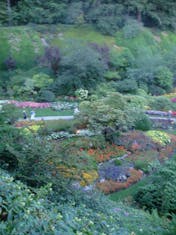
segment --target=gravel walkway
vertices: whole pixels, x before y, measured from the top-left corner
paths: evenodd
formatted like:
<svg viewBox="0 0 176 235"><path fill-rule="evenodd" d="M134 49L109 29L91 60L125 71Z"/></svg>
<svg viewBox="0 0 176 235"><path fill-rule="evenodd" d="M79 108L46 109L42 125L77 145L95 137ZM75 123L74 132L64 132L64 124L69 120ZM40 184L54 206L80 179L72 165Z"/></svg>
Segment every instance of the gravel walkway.
<svg viewBox="0 0 176 235"><path fill-rule="evenodd" d="M28 121L32 121L30 120L35 121L47 120L45 121L50 120L70 120L74 119L74 116L44 116L40 117L36 117L33 119L27 118L29 119L20 119L17 121L25 121L23 120Z"/></svg>

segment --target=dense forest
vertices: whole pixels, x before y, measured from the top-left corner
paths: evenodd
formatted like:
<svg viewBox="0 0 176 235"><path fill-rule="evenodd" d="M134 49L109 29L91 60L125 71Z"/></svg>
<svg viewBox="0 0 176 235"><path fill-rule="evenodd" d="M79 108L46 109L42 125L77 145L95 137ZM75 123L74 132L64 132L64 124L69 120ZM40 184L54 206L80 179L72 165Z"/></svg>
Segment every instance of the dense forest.
<svg viewBox="0 0 176 235"><path fill-rule="evenodd" d="M161 0L156 1L152 0L127 0L123 1L119 0L115 1L92 0L88 1L71 1L63 0L65 1L53 0L48 1L28 0L8 0L6 1L1 1L1 19L2 24L8 24L12 25L32 23L45 24L54 24L58 23L71 24L80 24L89 23L93 24L104 33L112 34L120 28L123 27L128 18L129 17L133 17L147 26L156 27L164 29L168 28L171 29L176 29L175 21L176 15L175 4L174 0L165 1Z"/></svg>
<svg viewBox="0 0 176 235"><path fill-rule="evenodd" d="M157 235L176 235L176 63L176 0L91 0L83 1L77 0L0 0L0 235Z"/></svg>

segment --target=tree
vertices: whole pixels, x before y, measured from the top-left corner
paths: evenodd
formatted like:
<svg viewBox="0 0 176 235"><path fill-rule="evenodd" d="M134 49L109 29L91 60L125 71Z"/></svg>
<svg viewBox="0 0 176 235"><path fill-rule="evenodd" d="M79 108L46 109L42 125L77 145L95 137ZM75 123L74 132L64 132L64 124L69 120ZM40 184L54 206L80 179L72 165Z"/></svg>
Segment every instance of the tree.
<svg viewBox="0 0 176 235"><path fill-rule="evenodd" d="M41 65L49 67L55 76L57 76L59 69L60 62L61 58L61 53L59 48L54 46L50 47L48 47L45 49L45 53L44 54L40 59Z"/></svg>
<svg viewBox="0 0 176 235"><path fill-rule="evenodd" d="M80 111L78 119L83 123L89 125L87 126L97 132L98 131L102 131L108 127L108 128L112 128L116 132L126 131L131 128L135 127L135 123L140 119L142 110L140 109L138 105L133 104L133 105L127 102L124 96L117 92L112 92L107 94L107 96L93 101L85 101L80 104Z"/></svg>
<svg viewBox="0 0 176 235"><path fill-rule="evenodd" d="M100 54L98 53L88 46L84 46L79 44L76 42L73 43L75 44L70 46L63 57L61 63L61 71L58 75L58 77L55 83L54 84L53 88L57 94L70 94L74 95L74 94L76 90L81 88L86 89L90 89L95 87L99 82L103 80L103 75L106 69L106 66Z"/></svg>
<svg viewBox="0 0 176 235"><path fill-rule="evenodd" d="M7 0L7 7L8 17L8 21L9 27L12 23L12 15L11 2L10 0Z"/></svg>
<svg viewBox="0 0 176 235"><path fill-rule="evenodd" d="M163 67L160 66L157 70L155 74L155 81L156 85L157 85L167 91L171 91L171 90L173 86L173 74L168 68L163 66Z"/></svg>

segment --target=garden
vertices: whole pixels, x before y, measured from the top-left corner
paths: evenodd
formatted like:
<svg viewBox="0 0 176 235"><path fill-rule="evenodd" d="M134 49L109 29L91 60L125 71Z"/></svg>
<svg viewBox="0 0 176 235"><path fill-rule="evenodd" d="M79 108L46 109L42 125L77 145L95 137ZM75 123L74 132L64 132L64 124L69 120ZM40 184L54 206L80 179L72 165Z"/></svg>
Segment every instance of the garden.
<svg viewBox="0 0 176 235"><path fill-rule="evenodd" d="M140 235L176 235L176 91L175 87L176 67L175 5L173 0L165 2L145 0L124 2L118 1L46 1L34 0L12 1L0 4L0 200L0 234L5 235Z"/></svg>

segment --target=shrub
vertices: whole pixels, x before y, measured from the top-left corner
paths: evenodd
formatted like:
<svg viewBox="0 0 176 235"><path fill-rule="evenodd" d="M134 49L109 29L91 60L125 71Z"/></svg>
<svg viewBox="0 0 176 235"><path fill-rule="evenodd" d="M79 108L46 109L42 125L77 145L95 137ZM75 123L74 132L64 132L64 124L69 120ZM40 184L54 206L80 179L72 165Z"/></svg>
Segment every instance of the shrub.
<svg viewBox="0 0 176 235"><path fill-rule="evenodd" d="M142 23L141 25L138 21L130 19L131 20L128 20L122 30L123 34L125 39L135 38L142 30Z"/></svg>
<svg viewBox="0 0 176 235"><path fill-rule="evenodd" d="M159 110L163 111L162 110L164 111L172 109L172 102L166 97L160 96L158 97L154 97L150 100L149 101L149 105L151 109Z"/></svg>
<svg viewBox="0 0 176 235"><path fill-rule="evenodd" d="M137 119L134 125L135 125L135 129L138 130L147 131L151 129L152 123L149 118L148 116L143 113L141 113L141 114Z"/></svg>
<svg viewBox="0 0 176 235"><path fill-rule="evenodd" d="M65 54L61 62L62 69L60 74L58 74L58 78L55 82L53 86L53 90L59 95L67 94L68 95L75 95L75 90L82 88L83 89L88 90L96 87L96 86L99 82L103 80L103 75L106 69L106 67L102 58L100 54L91 48L91 47L79 44L77 43L79 42L74 42L71 47L67 48L69 49Z"/></svg>
<svg viewBox="0 0 176 235"><path fill-rule="evenodd" d="M88 90L80 89L79 89L75 91L75 94L78 99L82 100L86 100L88 96Z"/></svg>
<svg viewBox="0 0 176 235"><path fill-rule="evenodd" d="M54 93L52 91L48 90L41 90L38 96L37 100L43 102L51 102L55 101L55 97L56 98Z"/></svg>
<svg viewBox="0 0 176 235"><path fill-rule="evenodd" d="M74 192L76 196L75 200L71 196L69 202L62 202L48 199L54 198L54 192L50 183L46 185L46 186L34 191L27 187L19 181L15 182L13 178L6 173L0 170L0 196L1 200L0 221L0 230L2 234L12 235L13 233L23 235L36 233L45 235L50 234L67 234L71 235L80 234L113 234L115 230L115 235L130 234L132 230L136 233L142 229L142 232L147 235L155 235L157 226L157 234L161 235L166 230L163 224L163 220L158 217L158 215L150 215L140 210L137 210L119 203L114 203L95 192L83 193L78 190L73 189L69 192Z"/></svg>
<svg viewBox="0 0 176 235"><path fill-rule="evenodd" d="M14 124L18 119L21 115L20 112L14 105L10 104L6 104L4 105L3 105L1 110L0 111L0 122L1 126L3 124Z"/></svg>
<svg viewBox="0 0 176 235"><path fill-rule="evenodd" d="M133 94L137 92L138 87L137 82L133 79L124 79L126 80L118 81L115 86L117 91L123 93L131 93Z"/></svg>
<svg viewBox="0 0 176 235"><path fill-rule="evenodd" d="M145 206L147 210L151 210L154 208L158 210L162 215L164 214L171 213L175 213L176 209L176 205L175 203L176 199L175 195L176 195L175 179L176 165L175 160L169 160L165 163L164 167L163 165L156 169L154 174L150 177L150 184L147 185L139 189L135 196L135 200L139 203L140 206Z"/></svg>
<svg viewBox="0 0 176 235"><path fill-rule="evenodd" d="M171 91L171 90L173 86L173 73L166 67L159 67L156 72L155 77L155 81L156 85L157 85L167 91Z"/></svg>
<svg viewBox="0 0 176 235"><path fill-rule="evenodd" d="M43 126L40 130L39 133L42 134L46 134L44 135L51 134L53 132L66 131L70 130L74 130L74 129L73 125L74 126L76 122L71 120L52 120L45 122Z"/></svg>

